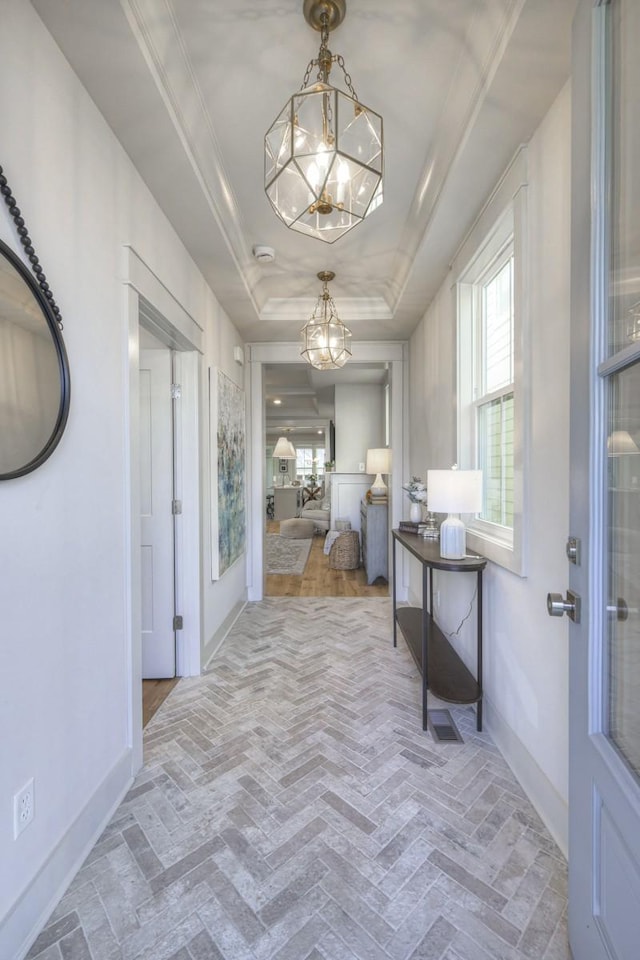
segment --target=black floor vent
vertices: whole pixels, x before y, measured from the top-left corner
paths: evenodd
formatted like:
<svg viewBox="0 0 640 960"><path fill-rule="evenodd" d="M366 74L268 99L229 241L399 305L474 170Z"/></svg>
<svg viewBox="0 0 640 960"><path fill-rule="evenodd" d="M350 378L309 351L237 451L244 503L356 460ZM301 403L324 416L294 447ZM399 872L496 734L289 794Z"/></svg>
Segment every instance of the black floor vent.
<svg viewBox="0 0 640 960"><path fill-rule="evenodd" d="M449 710L445 709L435 709L427 711L428 719L428 728L436 742L464 742L451 716Z"/></svg>

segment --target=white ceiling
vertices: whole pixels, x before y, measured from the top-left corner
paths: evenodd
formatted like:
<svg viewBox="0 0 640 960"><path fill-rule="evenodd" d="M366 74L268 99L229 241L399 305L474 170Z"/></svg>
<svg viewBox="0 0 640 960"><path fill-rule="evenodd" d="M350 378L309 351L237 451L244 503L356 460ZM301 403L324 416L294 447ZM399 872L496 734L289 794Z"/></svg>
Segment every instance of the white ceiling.
<svg viewBox="0 0 640 960"><path fill-rule="evenodd" d="M334 404L335 388L336 384L363 385L383 385L387 379L387 364L381 363L362 364L351 362L339 370L319 371L304 362L299 364L264 364L263 371L267 438L273 438L289 432L294 446L300 435L309 436L320 429L324 432L327 422L334 419Z"/></svg>
<svg viewBox="0 0 640 960"><path fill-rule="evenodd" d="M346 20L329 38L332 52L342 54L360 100L384 116L385 148L384 204L362 224L331 246L288 230L275 216L263 191L263 135L288 98L299 88L308 62L318 54L319 35L303 20L301 0L32 0L33 4L166 213L245 341L296 340L321 290L316 272L330 268L337 274L331 288L341 318L352 328L354 340L407 339L445 276L450 259L518 145L529 138L569 74L570 24L576 0L347 0ZM276 248L275 263L258 265L251 253L256 242ZM340 72L336 66L331 78L340 86Z"/></svg>

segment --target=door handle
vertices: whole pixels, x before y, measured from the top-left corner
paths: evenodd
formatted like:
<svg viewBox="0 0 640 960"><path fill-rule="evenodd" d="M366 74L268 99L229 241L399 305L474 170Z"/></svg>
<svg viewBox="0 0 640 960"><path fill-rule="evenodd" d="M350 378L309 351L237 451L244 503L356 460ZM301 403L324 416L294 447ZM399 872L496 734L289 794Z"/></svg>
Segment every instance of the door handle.
<svg viewBox="0 0 640 960"><path fill-rule="evenodd" d="M560 593L549 593L547 596L547 611L550 616L561 617L565 612L573 622L580 623L581 609L581 600L580 596L568 589L565 600Z"/></svg>

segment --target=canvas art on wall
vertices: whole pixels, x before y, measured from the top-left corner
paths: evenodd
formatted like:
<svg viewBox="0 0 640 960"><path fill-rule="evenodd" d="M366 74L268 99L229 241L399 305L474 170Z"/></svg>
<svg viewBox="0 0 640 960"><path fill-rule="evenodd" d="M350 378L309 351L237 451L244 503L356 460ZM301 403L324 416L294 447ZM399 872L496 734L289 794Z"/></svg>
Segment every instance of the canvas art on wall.
<svg viewBox="0 0 640 960"><path fill-rule="evenodd" d="M246 536L245 501L246 445L244 392L224 374L215 368L209 368L211 495L211 580L220 579L227 569L244 553Z"/></svg>

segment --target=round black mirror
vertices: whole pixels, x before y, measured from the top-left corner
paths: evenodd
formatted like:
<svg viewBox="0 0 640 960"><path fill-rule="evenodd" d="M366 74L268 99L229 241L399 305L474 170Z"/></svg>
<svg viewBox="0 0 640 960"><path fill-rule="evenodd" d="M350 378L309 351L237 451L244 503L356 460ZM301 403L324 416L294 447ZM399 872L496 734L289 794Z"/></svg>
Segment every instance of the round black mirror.
<svg viewBox="0 0 640 960"><path fill-rule="evenodd" d="M33 471L49 457L59 442L67 420L70 396L70 380L67 356L58 323L48 300L29 270L7 245L0 241L0 480L12 479Z"/></svg>

